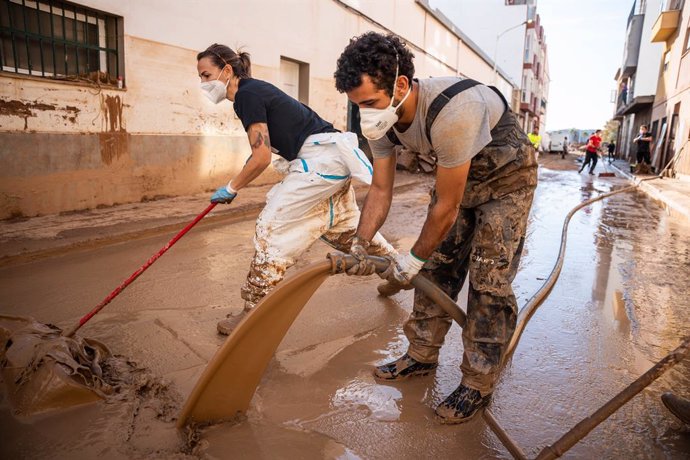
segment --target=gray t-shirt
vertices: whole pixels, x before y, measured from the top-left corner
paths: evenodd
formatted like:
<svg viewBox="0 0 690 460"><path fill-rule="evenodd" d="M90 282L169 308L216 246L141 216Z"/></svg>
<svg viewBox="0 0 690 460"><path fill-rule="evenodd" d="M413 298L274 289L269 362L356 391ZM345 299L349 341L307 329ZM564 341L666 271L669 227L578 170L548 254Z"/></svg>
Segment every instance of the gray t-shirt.
<svg viewBox="0 0 690 460"><path fill-rule="evenodd" d="M414 120L406 131L400 132L394 127L394 132L405 147L415 152L427 154L432 150L437 154L437 164L448 169L468 162L484 147L490 143L491 139L490 131L498 122L505 110L505 105L499 96L489 87L482 85L477 85L462 92L453 97L440 112L432 125L430 133L433 145L430 144L425 132L426 118L429 107L437 95L460 79L456 77L444 77L418 80L419 90L418 101ZM384 158L393 154L394 144L385 136L381 139L369 142L374 158Z"/></svg>

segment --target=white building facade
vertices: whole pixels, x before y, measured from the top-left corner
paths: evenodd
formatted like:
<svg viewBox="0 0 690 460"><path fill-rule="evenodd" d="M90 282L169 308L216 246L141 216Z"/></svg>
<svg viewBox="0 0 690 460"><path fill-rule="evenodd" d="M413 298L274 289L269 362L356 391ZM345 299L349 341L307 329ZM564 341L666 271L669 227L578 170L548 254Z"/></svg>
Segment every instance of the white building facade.
<svg viewBox="0 0 690 460"><path fill-rule="evenodd" d="M394 33L405 39L414 52L418 77L462 75L488 82L493 75L493 62L421 0L384 0L368 2L353 0L278 0L232 1L217 0L174 2L162 0L135 1L81 0L74 2L38 0L3 0L2 25L12 33L2 34L0 88L0 218L30 216L209 191L238 173L250 151L246 136L228 101L213 106L200 94L195 54L216 42L251 52L253 76L274 83L303 102L340 129L348 129L348 99L335 90L333 76L337 59L350 38L370 30ZM496 84L507 95L515 89L502 73ZM268 171L257 182L275 181L278 176Z"/></svg>

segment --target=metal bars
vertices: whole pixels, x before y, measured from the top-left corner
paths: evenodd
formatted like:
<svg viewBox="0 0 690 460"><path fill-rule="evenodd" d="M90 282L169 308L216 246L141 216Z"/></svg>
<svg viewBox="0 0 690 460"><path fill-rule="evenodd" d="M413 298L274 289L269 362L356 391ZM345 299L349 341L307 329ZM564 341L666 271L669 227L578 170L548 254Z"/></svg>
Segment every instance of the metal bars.
<svg viewBox="0 0 690 460"><path fill-rule="evenodd" d="M61 0L0 0L0 70L29 75L35 75L45 77L85 79L113 85L117 85L117 78L123 73L121 68L122 18Z"/></svg>

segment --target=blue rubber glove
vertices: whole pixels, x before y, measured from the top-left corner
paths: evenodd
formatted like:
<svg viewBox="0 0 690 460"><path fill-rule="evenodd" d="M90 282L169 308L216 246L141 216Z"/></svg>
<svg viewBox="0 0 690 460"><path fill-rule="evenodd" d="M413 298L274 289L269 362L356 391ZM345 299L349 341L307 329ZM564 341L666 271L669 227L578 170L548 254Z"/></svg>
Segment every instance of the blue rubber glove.
<svg viewBox="0 0 690 460"><path fill-rule="evenodd" d="M229 191L226 186L222 186L216 190L216 191L211 197L210 201L213 203L219 204L217 203L227 204L231 203L238 194Z"/></svg>

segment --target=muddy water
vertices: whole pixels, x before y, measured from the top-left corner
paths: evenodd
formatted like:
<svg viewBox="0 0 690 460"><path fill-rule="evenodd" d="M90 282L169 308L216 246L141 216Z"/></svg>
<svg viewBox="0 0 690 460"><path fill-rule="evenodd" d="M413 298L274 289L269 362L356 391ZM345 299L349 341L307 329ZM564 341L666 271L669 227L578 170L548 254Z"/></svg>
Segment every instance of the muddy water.
<svg viewBox="0 0 690 460"><path fill-rule="evenodd" d="M462 345L458 326L451 327L435 375L391 385L373 381L372 366L397 357L407 348L401 325L411 309L412 293L403 292L388 300L375 297L376 277L362 281L341 275L327 280L296 320L271 361L243 423L216 425L193 434L193 443L175 432L173 419L157 416L155 393L147 402L128 400L88 405L34 419L14 419L4 407L0 413L1 451L3 457L141 458L145 457L266 458L509 458L508 453L480 419L461 426L439 426L433 419L433 407L457 386ZM658 204L640 193L607 199L577 213L571 224L568 251L561 276L549 297L531 321L496 392L492 410L503 426L529 454L534 454L583 419L677 345L688 329L687 299L690 292L690 225L666 214ZM105 342L114 353L126 355L170 384L180 394L187 395L223 339L215 336L215 322L241 307L238 293L251 257L251 222L192 232L80 332ZM71 324L160 247L160 239L152 239L0 270L1 312L7 314L27 314L63 326ZM671 370L571 450L570 458L686 458L690 449L690 436L662 406L658 396L668 389L690 397L690 365L686 361ZM514 287L522 305L549 274L557 252L562 219L572 205L626 183L621 180L577 175L573 160L548 159L540 169L541 180L529 225L527 245ZM383 233L399 247L409 248L422 224L428 198L423 186L399 194ZM317 243L306 258L319 261L328 249Z"/></svg>

